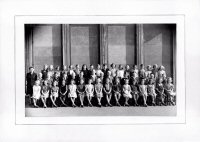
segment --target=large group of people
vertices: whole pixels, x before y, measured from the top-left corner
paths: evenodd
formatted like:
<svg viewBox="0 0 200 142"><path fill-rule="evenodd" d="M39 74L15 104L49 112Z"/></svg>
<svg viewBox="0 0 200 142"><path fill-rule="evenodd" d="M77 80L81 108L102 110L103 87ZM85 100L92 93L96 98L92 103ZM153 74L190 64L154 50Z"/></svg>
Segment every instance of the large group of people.
<svg viewBox="0 0 200 142"><path fill-rule="evenodd" d="M149 65L146 67L142 64L138 66L134 64L131 68L128 64L124 67L121 65L117 68L115 64L111 64L108 68L107 64L102 65L98 64L95 70L94 65L90 65L89 68L84 64L81 69L78 64L74 66L70 65L68 68L64 65L61 70L59 66L54 69L53 65L44 65L44 69L39 73L35 73L33 67L29 67L29 72L26 76L26 93L29 98L29 103L35 107L45 107L70 106L74 107L95 106L101 107L102 106L110 106L108 107L117 106L144 106L153 105L151 106L160 105L176 105L176 97L175 90L174 86L172 82L172 78L167 76L165 70L164 66L153 65Z"/></svg>

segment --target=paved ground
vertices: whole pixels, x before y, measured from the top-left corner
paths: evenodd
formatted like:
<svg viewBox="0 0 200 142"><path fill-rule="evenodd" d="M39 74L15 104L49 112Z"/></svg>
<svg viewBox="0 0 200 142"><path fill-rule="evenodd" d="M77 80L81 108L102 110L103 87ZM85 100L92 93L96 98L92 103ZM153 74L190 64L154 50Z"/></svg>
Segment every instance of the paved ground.
<svg viewBox="0 0 200 142"><path fill-rule="evenodd" d="M48 108L34 108L28 107L30 108L25 108L25 113L27 117L51 117L74 116L176 116L176 106L157 106L139 107L135 107L131 106L133 107L100 107L102 108L94 107L87 107L81 108L77 107L77 108L68 107Z"/></svg>

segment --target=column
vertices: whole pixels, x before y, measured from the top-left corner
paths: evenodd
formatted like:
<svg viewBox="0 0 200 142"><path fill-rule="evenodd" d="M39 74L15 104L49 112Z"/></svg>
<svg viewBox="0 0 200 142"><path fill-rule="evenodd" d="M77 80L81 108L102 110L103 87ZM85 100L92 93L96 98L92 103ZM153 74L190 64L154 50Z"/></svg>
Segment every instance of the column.
<svg viewBox="0 0 200 142"><path fill-rule="evenodd" d="M144 63L143 48L144 39L143 38L143 24L136 24L136 61L137 65L143 64Z"/></svg>
<svg viewBox="0 0 200 142"><path fill-rule="evenodd" d="M104 64L104 63L108 64L108 28L106 24L100 24L100 64Z"/></svg>
<svg viewBox="0 0 200 142"><path fill-rule="evenodd" d="M69 66L71 63L71 55L70 40L70 25L68 24L62 24L62 61L63 65L65 65Z"/></svg>

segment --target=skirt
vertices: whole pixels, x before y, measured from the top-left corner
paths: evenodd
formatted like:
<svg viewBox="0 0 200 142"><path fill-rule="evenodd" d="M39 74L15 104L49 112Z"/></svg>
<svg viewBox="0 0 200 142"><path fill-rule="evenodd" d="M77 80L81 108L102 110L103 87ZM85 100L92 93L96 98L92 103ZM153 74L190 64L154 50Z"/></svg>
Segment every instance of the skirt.
<svg viewBox="0 0 200 142"><path fill-rule="evenodd" d="M58 97L58 93L54 92L53 91L52 96L57 98Z"/></svg>
<svg viewBox="0 0 200 142"><path fill-rule="evenodd" d="M102 92L100 93L96 93L96 97L103 97L103 93Z"/></svg>
<svg viewBox="0 0 200 142"><path fill-rule="evenodd" d="M74 91L73 93L69 93L68 96L69 98L73 98L71 97L76 98L77 98L77 95Z"/></svg>
<svg viewBox="0 0 200 142"><path fill-rule="evenodd" d="M39 93L34 93L32 97L33 98L38 100L40 98L41 94Z"/></svg>
<svg viewBox="0 0 200 142"><path fill-rule="evenodd" d="M128 98L132 98L132 96L130 92L126 91L123 93L123 96Z"/></svg>
<svg viewBox="0 0 200 142"><path fill-rule="evenodd" d="M46 99L49 97L49 93L43 93L45 94L41 94L41 98L42 97Z"/></svg>
<svg viewBox="0 0 200 142"><path fill-rule="evenodd" d="M95 96L94 95L93 93L86 93L86 96L91 97Z"/></svg>

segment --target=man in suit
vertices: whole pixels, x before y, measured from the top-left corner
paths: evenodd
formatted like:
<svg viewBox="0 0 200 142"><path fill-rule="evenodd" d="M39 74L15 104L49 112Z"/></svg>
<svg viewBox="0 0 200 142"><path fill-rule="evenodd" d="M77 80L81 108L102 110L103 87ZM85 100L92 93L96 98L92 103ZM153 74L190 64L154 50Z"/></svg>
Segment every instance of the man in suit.
<svg viewBox="0 0 200 142"><path fill-rule="evenodd" d="M33 91L33 84L34 86L36 79L37 81L37 75L34 71L34 68L33 67L29 67L29 73L27 73L26 78L27 90L26 94L30 96L31 97L32 97Z"/></svg>

